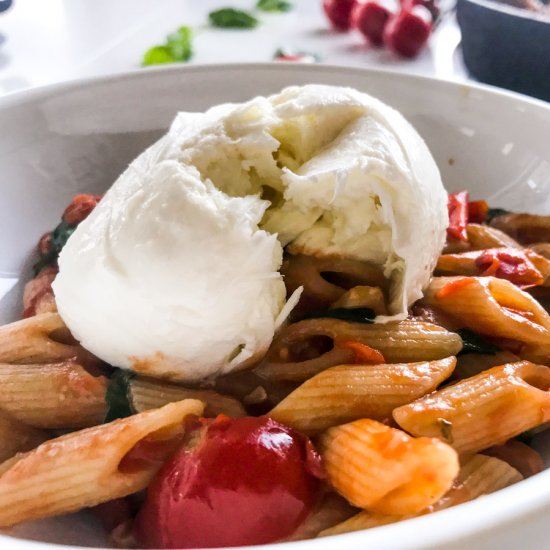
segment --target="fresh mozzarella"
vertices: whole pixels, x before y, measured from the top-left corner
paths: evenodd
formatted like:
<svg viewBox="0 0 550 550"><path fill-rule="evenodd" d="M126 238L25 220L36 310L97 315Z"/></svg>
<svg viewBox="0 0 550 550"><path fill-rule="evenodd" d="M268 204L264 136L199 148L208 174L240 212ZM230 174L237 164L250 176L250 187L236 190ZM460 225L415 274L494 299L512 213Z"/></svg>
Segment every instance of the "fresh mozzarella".
<svg viewBox="0 0 550 550"><path fill-rule="evenodd" d="M54 290L60 314L81 344L109 363L153 375L192 382L248 366L265 354L276 328L293 304L284 306L284 284L279 273L284 245L291 251L315 255L334 255L366 260L381 267L390 282L390 315L377 321L404 318L409 305L422 295L444 242L447 223L446 196L435 162L421 138L400 114L374 98L347 88L314 85L288 88L269 98L259 97L245 103L220 105L204 113L179 113L167 134L135 160L113 185L94 212L75 230L60 256Z"/></svg>

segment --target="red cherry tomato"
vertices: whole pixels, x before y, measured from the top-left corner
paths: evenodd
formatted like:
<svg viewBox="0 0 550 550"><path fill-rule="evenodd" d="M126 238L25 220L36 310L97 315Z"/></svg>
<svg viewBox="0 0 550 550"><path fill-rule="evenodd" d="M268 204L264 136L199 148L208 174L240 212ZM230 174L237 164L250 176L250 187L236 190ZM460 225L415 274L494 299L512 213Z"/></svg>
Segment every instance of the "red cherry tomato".
<svg viewBox="0 0 550 550"><path fill-rule="evenodd" d="M435 22L439 17L440 13L440 9L438 5L438 0L401 0L401 5L411 7L416 5L420 5L425 7L430 13L432 17L432 21Z"/></svg>
<svg viewBox="0 0 550 550"><path fill-rule="evenodd" d="M233 419L221 416L190 436L197 444L191 449L183 447L166 463L149 487L147 497L136 519L136 538L146 548L196 548L236 546L269 543L288 536L293 533L309 513L316 500L319 486L320 458L307 438L289 428L266 417Z"/></svg>
<svg viewBox="0 0 550 550"><path fill-rule="evenodd" d="M384 40L384 29L393 12L387 5L375 0L367 0L369 1L357 3L354 8L352 14L352 23L353 27L357 28L361 33L371 44L379 47L383 46Z"/></svg>
<svg viewBox="0 0 550 550"><path fill-rule="evenodd" d="M422 6L417 5L412 7L405 7L386 24L384 35L384 42L394 52L404 57L412 58L416 56L426 44L431 33L432 21L431 16L428 10Z"/></svg>
<svg viewBox="0 0 550 550"><path fill-rule="evenodd" d="M351 16L352 10L357 0L323 0L323 8L327 17L334 28L340 31L345 31L349 29L351 24Z"/></svg>
<svg viewBox="0 0 550 550"><path fill-rule="evenodd" d="M448 203L449 225L447 229L447 239L467 241L468 239L467 233L468 213L468 204L469 194L467 190L455 193L450 193L448 196Z"/></svg>

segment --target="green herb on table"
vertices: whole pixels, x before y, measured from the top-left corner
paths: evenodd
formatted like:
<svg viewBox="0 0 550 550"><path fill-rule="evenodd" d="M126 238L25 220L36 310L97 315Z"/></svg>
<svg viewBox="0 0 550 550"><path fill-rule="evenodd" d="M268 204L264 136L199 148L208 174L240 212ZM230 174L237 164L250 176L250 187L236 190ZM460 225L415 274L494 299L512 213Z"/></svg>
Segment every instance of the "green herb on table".
<svg viewBox="0 0 550 550"><path fill-rule="evenodd" d="M480 335L468 329L463 328L458 330L457 332L461 337L463 341L463 347L459 355L465 353L473 353L494 355L502 349L488 341Z"/></svg>
<svg viewBox="0 0 550 550"><path fill-rule="evenodd" d="M489 208L486 218L485 223L489 224L494 218L507 214L511 213L510 212L504 209L500 208Z"/></svg>
<svg viewBox="0 0 550 550"><path fill-rule="evenodd" d="M267 12L286 12L290 11L293 7L292 3L287 0L258 0L256 7L259 10Z"/></svg>
<svg viewBox="0 0 550 550"><path fill-rule="evenodd" d="M215 27L224 28L239 28L243 29L256 27L259 23L258 19L249 13L245 11L232 8L223 8L209 13L208 17L211 25Z"/></svg>
<svg viewBox="0 0 550 550"><path fill-rule="evenodd" d="M142 65L147 66L188 61L193 56L192 41L192 31L190 27L186 26L182 26L167 37L165 44L153 46L144 53Z"/></svg>
<svg viewBox="0 0 550 550"><path fill-rule="evenodd" d="M375 312L370 308L335 308L322 311L312 312L305 317L306 319L323 318L329 318L347 321L349 322L366 323L368 324L373 323L376 316Z"/></svg>
<svg viewBox="0 0 550 550"><path fill-rule="evenodd" d="M279 61L285 61L307 63L316 63L320 61L321 57L317 54L305 51L300 51L292 49L286 48L279 48L275 51L273 59Z"/></svg>
<svg viewBox="0 0 550 550"><path fill-rule="evenodd" d="M135 413L131 403L130 390L130 381L136 374L122 369L116 369L112 375L107 388L105 398L107 409L104 424L120 418L125 418Z"/></svg>

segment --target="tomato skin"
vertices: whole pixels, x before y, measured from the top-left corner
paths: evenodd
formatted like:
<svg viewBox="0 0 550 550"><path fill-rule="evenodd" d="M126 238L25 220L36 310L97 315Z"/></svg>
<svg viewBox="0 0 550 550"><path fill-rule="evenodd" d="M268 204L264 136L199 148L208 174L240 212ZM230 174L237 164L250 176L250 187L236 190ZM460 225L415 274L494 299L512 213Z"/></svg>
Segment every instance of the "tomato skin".
<svg viewBox="0 0 550 550"><path fill-rule="evenodd" d="M447 229L447 235L449 239L466 241L468 240L466 228L468 221L468 199L469 195L467 191L463 191L455 193L450 193L448 196L449 225Z"/></svg>
<svg viewBox="0 0 550 550"><path fill-rule="evenodd" d="M319 487L318 473L310 465L314 451L306 437L266 417L232 419L220 417L204 428L194 449L181 448L163 467L150 486L146 500L136 519L135 530L137 540L145 547L158 548L199 548L261 544L279 540L292 534L307 516L315 503ZM314 464L319 464L318 455L312 459Z"/></svg>

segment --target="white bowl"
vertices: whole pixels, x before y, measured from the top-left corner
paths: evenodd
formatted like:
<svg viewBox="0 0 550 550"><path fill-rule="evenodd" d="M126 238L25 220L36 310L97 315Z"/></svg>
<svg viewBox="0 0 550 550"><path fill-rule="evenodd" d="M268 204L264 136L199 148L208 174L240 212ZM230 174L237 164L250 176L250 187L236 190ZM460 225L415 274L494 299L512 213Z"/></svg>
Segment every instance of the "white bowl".
<svg viewBox="0 0 550 550"><path fill-rule="evenodd" d="M550 104L485 87L450 83L421 77L338 67L277 64L156 68L117 76L51 86L0 98L0 192L0 324L14 320L20 314L22 285L28 278L34 247L40 235L55 226L65 205L76 192L103 192L133 157L165 131L177 110L202 110L220 102L245 100L259 94L269 94L291 84L319 83L351 86L374 95L400 110L425 138L440 167L446 187L452 191L468 188L474 198L488 198L493 205L550 214ZM501 491L436 514L366 531L285 545L285 549L443 549L540 549L548 546L550 503L550 470ZM105 543L99 527L85 513L17 527L7 536L0 536L0 548L19 550L58 548L48 542L97 547ZM550 462L550 441L542 435L537 445Z"/></svg>

